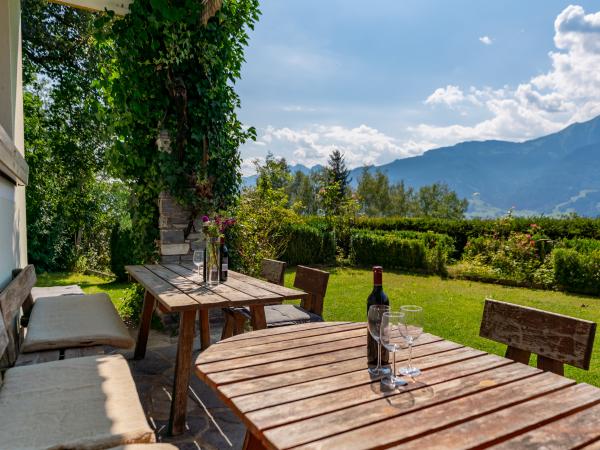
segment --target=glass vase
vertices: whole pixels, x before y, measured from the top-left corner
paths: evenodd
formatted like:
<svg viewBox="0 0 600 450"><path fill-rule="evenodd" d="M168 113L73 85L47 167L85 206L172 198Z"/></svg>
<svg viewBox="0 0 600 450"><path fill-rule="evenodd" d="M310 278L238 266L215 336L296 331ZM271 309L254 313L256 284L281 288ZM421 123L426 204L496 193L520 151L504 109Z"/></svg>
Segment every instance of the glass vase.
<svg viewBox="0 0 600 450"><path fill-rule="evenodd" d="M206 243L206 281L209 286L214 286L219 284L219 265L220 257L219 253L220 249L220 238L207 238Z"/></svg>

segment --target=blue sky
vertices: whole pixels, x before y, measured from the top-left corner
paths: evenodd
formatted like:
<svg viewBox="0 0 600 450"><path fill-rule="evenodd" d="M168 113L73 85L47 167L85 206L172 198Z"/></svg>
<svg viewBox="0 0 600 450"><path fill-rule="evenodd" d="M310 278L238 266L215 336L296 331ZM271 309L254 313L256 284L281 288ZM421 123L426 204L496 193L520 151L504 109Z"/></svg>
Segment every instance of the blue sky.
<svg viewBox="0 0 600 450"><path fill-rule="evenodd" d="M569 2L553 0L502 1L458 0L382 0L369 2L352 0L262 0L262 16L251 36L241 80L236 87L243 101L240 116L243 123L257 127L259 141L243 146L244 174L252 173L250 160L264 157L269 150L293 163L311 165L324 162L333 147L344 151L349 165L380 164L399 158L417 155L429 149L466 140L502 139L523 140L556 131L572 122L586 120L600 114L600 3L591 1Z"/></svg>

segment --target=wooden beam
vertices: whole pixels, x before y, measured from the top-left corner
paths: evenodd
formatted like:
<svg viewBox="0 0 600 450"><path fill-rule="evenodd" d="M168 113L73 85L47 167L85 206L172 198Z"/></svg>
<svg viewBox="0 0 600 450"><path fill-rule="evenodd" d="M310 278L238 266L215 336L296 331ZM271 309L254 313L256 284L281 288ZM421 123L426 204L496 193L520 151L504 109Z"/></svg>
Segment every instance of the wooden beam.
<svg viewBox="0 0 600 450"><path fill-rule="evenodd" d="M91 11L104 11L105 9L116 12L115 14L122 16L129 12L129 4L132 3L132 0L62 0L49 0L53 3L61 4L63 5Z"/></svg>
<svg viewBox="0 0 600 450"><path fill-rule="evenodd" d="M9 136L0 124L0 172L1 172L19 185L27 185L29 170L27 163Z"/></svg>

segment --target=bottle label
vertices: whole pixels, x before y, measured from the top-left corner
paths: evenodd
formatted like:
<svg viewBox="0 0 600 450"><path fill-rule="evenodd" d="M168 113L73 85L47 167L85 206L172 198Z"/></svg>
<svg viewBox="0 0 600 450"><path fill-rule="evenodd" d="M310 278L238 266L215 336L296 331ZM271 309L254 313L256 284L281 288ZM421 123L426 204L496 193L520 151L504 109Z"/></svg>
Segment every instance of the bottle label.
<svg viewBox="0 0 600 450"><path fill-rule="evenodd" d="M228 271L228 264L227 262L223 262L221 268L222 272Z"/></svg>

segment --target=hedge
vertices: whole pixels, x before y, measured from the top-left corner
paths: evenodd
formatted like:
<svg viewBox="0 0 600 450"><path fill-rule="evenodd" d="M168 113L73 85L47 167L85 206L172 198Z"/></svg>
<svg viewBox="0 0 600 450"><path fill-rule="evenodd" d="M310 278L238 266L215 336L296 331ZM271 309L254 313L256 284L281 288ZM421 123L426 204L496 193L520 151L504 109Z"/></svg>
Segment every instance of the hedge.
<svg viewBox="0 0 600 450"><path fill-rule="evenodd" d="M320 264L331 263L335 261L336 251L336 247L334 233L317 227L301 224L293 224L288 227L289 241L281 258L290 265L307 264Z"/></svg>
<svg viewBox="0 0 600 450"><path fill-rule="evenodd" d="M409 239L398 237L392 234L382 234L363 232L358 232L351 235L350 247L351 257L355 264L362 266L380 265L386 268L398 268L427 271L428 267L426 251L425 246L423 241L418 239Z"/></svg>
<svg viewBox="0 0 600 450"><path fill-rule="evenodd" d="M470 238L484 235L488 235L498 231L498 224L497 219L470 219L456 220L424 218L388 217L381 218L361 217L355 220L353 228L373 230L391 231L408 230L422 232L430 231L435 233L447 235L454 239L455 247L454 258L458 259L462 254L465 246ZM552 240L583 238L600 240L600 218L565 218L561 219L545 217L513 217L506 225L504 230L507 235L512 231L526 232L531 224L535 223L543 228L546 235ZM327 220L322 217L312 216L305 221L312 226L326 226Z"/></svg>
<svg viewBox="0 0 600 450"><path fill-rule="evenodd" d="M596 295L600 294L600 251L593 251L589 253L580 253L573 249L565 249L559 248L552 251L555 280L560 286L569 291Z"/></svg>

